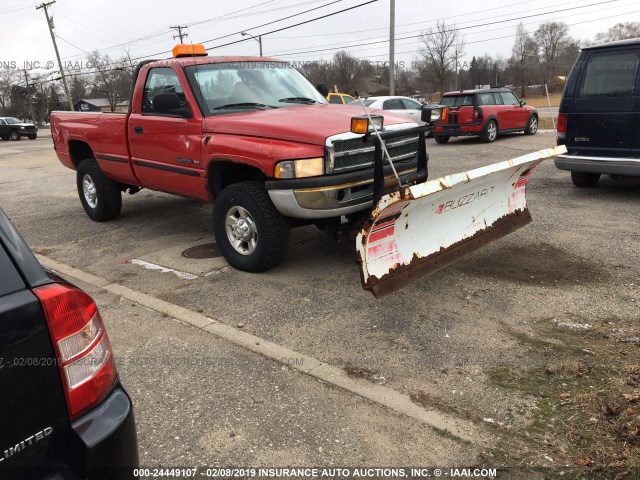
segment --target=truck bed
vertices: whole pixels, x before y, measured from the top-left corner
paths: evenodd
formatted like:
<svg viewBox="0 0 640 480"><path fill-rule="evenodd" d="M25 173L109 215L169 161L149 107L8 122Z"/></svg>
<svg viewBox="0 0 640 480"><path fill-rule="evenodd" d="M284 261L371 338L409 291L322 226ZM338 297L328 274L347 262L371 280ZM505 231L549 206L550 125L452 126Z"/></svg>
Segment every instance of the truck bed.
<svg viewBox="0 0 640 480"><path fill-rule="evenodd" d="M91 146L94 155L103 172L111 179L130 185L140 185L133 171L127 135L128 121L128 114L92 112L68 112L56 111L51 113L51 127L52 137L58 157L66 167L76 170L76 165L69 149L73 149L74 141L83 142Z"/></svg>

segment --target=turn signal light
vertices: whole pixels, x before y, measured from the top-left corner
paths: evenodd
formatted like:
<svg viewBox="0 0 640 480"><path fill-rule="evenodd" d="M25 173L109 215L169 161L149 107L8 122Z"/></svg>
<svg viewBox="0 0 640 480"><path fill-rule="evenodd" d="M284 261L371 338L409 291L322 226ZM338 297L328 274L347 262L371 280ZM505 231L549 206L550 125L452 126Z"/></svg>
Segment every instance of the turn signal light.
<svg viewBox="0 0 640 480"><path fill-rule="evenodd" d="M381 131L383 127L383 116L379 115L370 115L371 121L370 121L368 116L357 116L351 118L351 132L358 134L366 134L375 130Z"/></svg>

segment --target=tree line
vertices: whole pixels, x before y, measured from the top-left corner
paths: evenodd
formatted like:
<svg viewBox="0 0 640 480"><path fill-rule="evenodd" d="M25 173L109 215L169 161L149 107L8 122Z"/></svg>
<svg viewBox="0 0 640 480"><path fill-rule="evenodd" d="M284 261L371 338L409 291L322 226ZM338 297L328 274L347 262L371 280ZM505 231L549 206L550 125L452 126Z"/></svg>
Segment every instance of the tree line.
<svg viewBox="0 0 640 480"><path fill-rule="evenodd" d="M511 85L520 96L527 96L527 86L547 84L552 91L563 89L562 77L567 77L582 47L591 44L640 37L640 22L624 22L615 25L605 32L598 33L592 41L580 41L569 37L567 23L554 21L543 22L534 32L528 32L523 23L518 24L510 57L487 54L464 60L466 45L464 37L456 26L439 21L434 27L422 31L413 61L407 65L401 62L395 70L395 91L397 95L432 97L437 102L437 95L448 90L473 88L483 85ZM48 119L50 111L67 109L67 102L59 78L28 78L25 71L5 68L0 71L0 115L31 119L40 122ZM324 83L337 88L340 92L365 94L376 89L383 93L389 78L389 63L359 59L345 51L338 51L330 61L300 62L295 65L314 85ZM72 104L83 98L106 98L112 111L130 98L133 77L136 66L128 53L115 60L96 51L87 56L87 62L94 66L90 74L67 72Z"/></svg>

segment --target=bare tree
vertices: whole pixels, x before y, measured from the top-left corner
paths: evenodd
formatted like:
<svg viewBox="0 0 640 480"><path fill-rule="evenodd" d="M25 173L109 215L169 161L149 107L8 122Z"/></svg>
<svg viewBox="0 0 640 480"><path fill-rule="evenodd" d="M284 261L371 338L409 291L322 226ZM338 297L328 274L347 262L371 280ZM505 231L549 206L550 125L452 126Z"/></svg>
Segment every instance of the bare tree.
<svg viewBox="0 0 640 480"><path fill-rule="evenodd" d="M558 58L564 47L569 41L568 34L568 26L563 22L548 21L541 24L535 32L534 37L539 49L542 61L545 68L545 73L543 78L544 83L548 83L554 72Z"/></svg>
<svg viewBox="0 0 640 480"><path fill-rule="evenodd" d="M521 88L520 96L525 96L525 87L531 71L538 62L538 48L536 42L529 34L525 28L522 22L517 26L516 35L516 39L512 51L512 55L511 62L515 68Z"/></svg>
<svg viewBox="0 0 640 480"><path fill-rule="evenodd" d="M606 33L598 33L595 38L596 42L599 43L640 37L640 22L622 22L624 23L619 23L610 28Z"/></svg>
<svg viewBox="0 0 640 480"><path fill-rule="evenodd" d="M17 84L20 80L19 71L14 69L6 68L1 70L0 71L0 111L5 114L10 105L10 99L13 85Z"/></svg>
<svg viewBox="0 0 640 480"><path fill-rule="evenodd" d="M419 52L422 58L421 64L422 75L424 79L436 86L440 92L443 92L451 75L452 71L456 69L456 63L464 52L464 39L455 26L449 27L444 22L438 21L435 27L422 32L420 39L423 45Z"/></svg>
<svg viewBox="0 0 640 480"><path fill-rule="evenodd" d="M359 79L360 68L359 61L350 54L344 51L340 51L335 54L333 59L333 63L331 67L331 80L336 84L341 92L351 92L354 90Z"/></svg>
<svg viewBox="0 0 640 480"><path fill-rule="evenodd" d="M90 84L95 92L105 96L109 102L111 111L115 111L119 103L129 98L131 90L131 81L132 77L130 57L126 57L114 62L111 59L108 55L101 56L97 50L88 55L87 59L91 66L95 71Z"/></svg>

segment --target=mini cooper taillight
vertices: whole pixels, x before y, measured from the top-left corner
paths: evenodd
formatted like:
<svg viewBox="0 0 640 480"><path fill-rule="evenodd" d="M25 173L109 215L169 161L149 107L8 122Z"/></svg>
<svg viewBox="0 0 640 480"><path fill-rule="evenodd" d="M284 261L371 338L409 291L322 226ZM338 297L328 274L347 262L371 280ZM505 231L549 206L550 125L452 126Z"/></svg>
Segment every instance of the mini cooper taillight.
<svg viewBox="0 0 640 480"><path fill-rule="evenodd" d="M69 415L72 420L91 407L99 403L106 395L114 384L117 374L110 343L96 305L92 298L84 292L74 286L55 283L36 288L34 292L41 302L55 349L65 391Z"/></svg>

